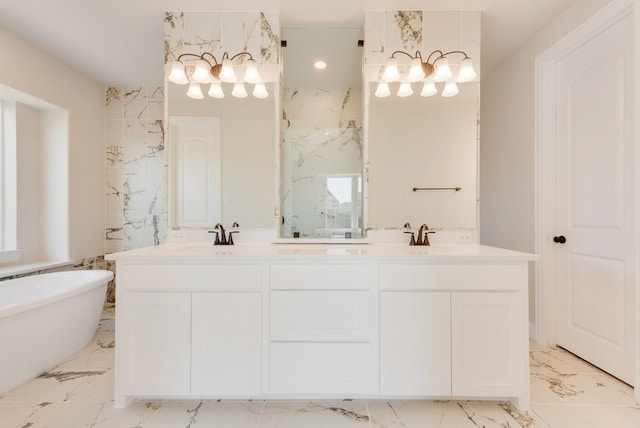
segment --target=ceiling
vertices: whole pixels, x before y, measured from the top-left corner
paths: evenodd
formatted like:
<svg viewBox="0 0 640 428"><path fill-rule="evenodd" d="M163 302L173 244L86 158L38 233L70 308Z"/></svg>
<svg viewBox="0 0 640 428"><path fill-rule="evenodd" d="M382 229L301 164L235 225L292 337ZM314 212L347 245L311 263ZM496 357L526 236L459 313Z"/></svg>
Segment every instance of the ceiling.
<svg viewBox="0 0 640 428"><path fill-rule="evenodd" d="M127 87L161 85L163 76L163 13L169 11L225 10L231 11L248 10L280 11L281 26L362 25L365 10L482 10L482 69L485 74L534 36L544 26L576 0L315 0L100 0L0 0L0 25L96 80L107 85Z"/></svg>

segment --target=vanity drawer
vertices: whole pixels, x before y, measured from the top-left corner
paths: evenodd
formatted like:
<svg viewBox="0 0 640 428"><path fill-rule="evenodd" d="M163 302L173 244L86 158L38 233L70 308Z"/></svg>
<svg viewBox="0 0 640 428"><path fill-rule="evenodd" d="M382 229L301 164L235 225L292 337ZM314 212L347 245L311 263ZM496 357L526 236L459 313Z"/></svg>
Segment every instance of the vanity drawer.
<svg viewBox="0 0 640 428"><path fill-rule="evenodd" d="M380 289L427 290L523 290L527 282L527 263L521 264L444 264L440 265L430 264L381 264L379 268Z"/></svg>
<svg viewBox="0 0 640 428"><path fill-rule="evenodd" d="M117 274L122 284L126 284L126 290L186 290L190 291L207 290L262 290L262 266L257 264L212 265L196 264L161 264L155 265L141 264L139 265L128 265L118 266Z"/></svg>
<svg viewBox="0 0 640 428"><path fill-rule="evenodd" d="M366 291L272 291L270 295L270 340L275 341L371 341L372 332L372 301L370 292Z"/></svg>
<svg viewBox="0 0 640 428"><path fill-rule="evenodd" d="M343 396L347 394L372 394L377 392L375 387L376 379L374 372L374 356L373 345L366 343L271 343L270 348L270 374L269 394L284 395L303 394L303 396L316 395Z"/></svg>
<svg viewBox="0 0 640 428"><path fill-rule="evenodd" d="M365 264L275 264L271 266L270 281L272 289L367 289L371 288L372 282L372 270L371 265Z"/></svg>

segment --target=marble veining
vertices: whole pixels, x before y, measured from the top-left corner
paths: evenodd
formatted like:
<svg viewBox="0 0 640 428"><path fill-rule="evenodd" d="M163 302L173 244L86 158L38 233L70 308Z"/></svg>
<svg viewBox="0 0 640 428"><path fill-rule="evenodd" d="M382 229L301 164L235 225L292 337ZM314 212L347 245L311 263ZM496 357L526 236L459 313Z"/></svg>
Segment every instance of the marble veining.
<svg viewBox="0 0 640 428"><path fill-rule="evenodd" d="M103 428L173 428L178 427L201 428L327 428L423 428L430 427L463 428L494 427L507 428L564 428L576 426L594 428L635 428L640 426L640 407L634 403L632 388L559 348L540 346L531 341L530 352L532 407L530 411L520 411L507 402L430 400L357 400L304 402L248 400L196 400L136 401L125 409L113 409L113 363L115 322L113 306L107 306L100 321L94 342L67 361L17 388L0 396L0 426L8 428L70 428L80 427ZM585 390L581 402L576 402L577 396L564 396L553 391L549 384L535 381L535 373L543 373L563 384L568 377L576 384L597 383L596 392Z"/></svg>
<svg viewBox="0 0 640 428"><path fill-rule="evenodd" d="M422 25L423 11L396 11L392 14L397 25L400 38L405 50L407 50L411 53L416 50L419 50L422 44Z"/></svg>

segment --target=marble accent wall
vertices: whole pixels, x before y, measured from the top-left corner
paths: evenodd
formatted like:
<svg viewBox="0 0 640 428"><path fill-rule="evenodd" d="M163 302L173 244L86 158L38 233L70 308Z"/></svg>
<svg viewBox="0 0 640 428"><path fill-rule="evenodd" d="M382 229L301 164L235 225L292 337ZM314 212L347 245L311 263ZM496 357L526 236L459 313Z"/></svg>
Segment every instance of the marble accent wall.
<svg viewBox="0 0 640 428"><path fill-rule="evenodd" d="M165 63L175 60L182 53L191 53L199 55L205 52L212 53L220 62L224 51L231 56L247 50L261 66L261 75L265 81L278 81L280 70L280 24L278 12L247 11L237 12L207 11L188 12L178 11L171 11L165 13L165 36L164 40L165 54Z"/></svg>
<svg viewBox="0 0 640 428"><path fill-rule="evenodd" d="M106 91L106 252L110 253L158 244L165 241L167 228L166 154L164 142L164 96L162 88L123 88L109 87Z"/></svg>
<svg viewBox="0 0 640 428"><path fill-rule="evenodd" d="M448 51L461 50L465 52L472 58L476 72L480 71L481 16L479 11L431 11L412 10L408 11L366 11L365 16L365 75L367 81L378 81L383 65L395 50L401 50L413 55L419 50L424 60L434 50ZM456 67L463 57L455 55L450 57L449 61L452 68ZM399 67L408 66L409 58L405 56L399 56Z"/></svg>
<svg viewBox="0 0 640 428"><path fill-rule="evenodd" d="M291 236L293 232L299 232L301 236L317 236L326 234L325 230L332 222L327 217L327 192L324 177L328 175L360 175L362 170L363 149L362 128L362 97L360 89L348 88L284 88L281 163L283 169L282 174L281 212L284 218L283 236Z"/></svg>

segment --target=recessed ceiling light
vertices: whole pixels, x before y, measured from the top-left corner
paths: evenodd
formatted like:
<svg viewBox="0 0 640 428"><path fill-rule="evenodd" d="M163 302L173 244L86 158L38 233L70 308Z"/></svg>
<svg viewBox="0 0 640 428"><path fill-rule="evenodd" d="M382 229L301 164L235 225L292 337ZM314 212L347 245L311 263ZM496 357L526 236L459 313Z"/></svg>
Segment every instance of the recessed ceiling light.
<svg viewBox="0 0 640 428"><path fill-rule="evenodd" d="M322 70L326 68L327 66L326 62L324 60L320 59L319 59L314 62L314 67L319 70Z"/></svg>

